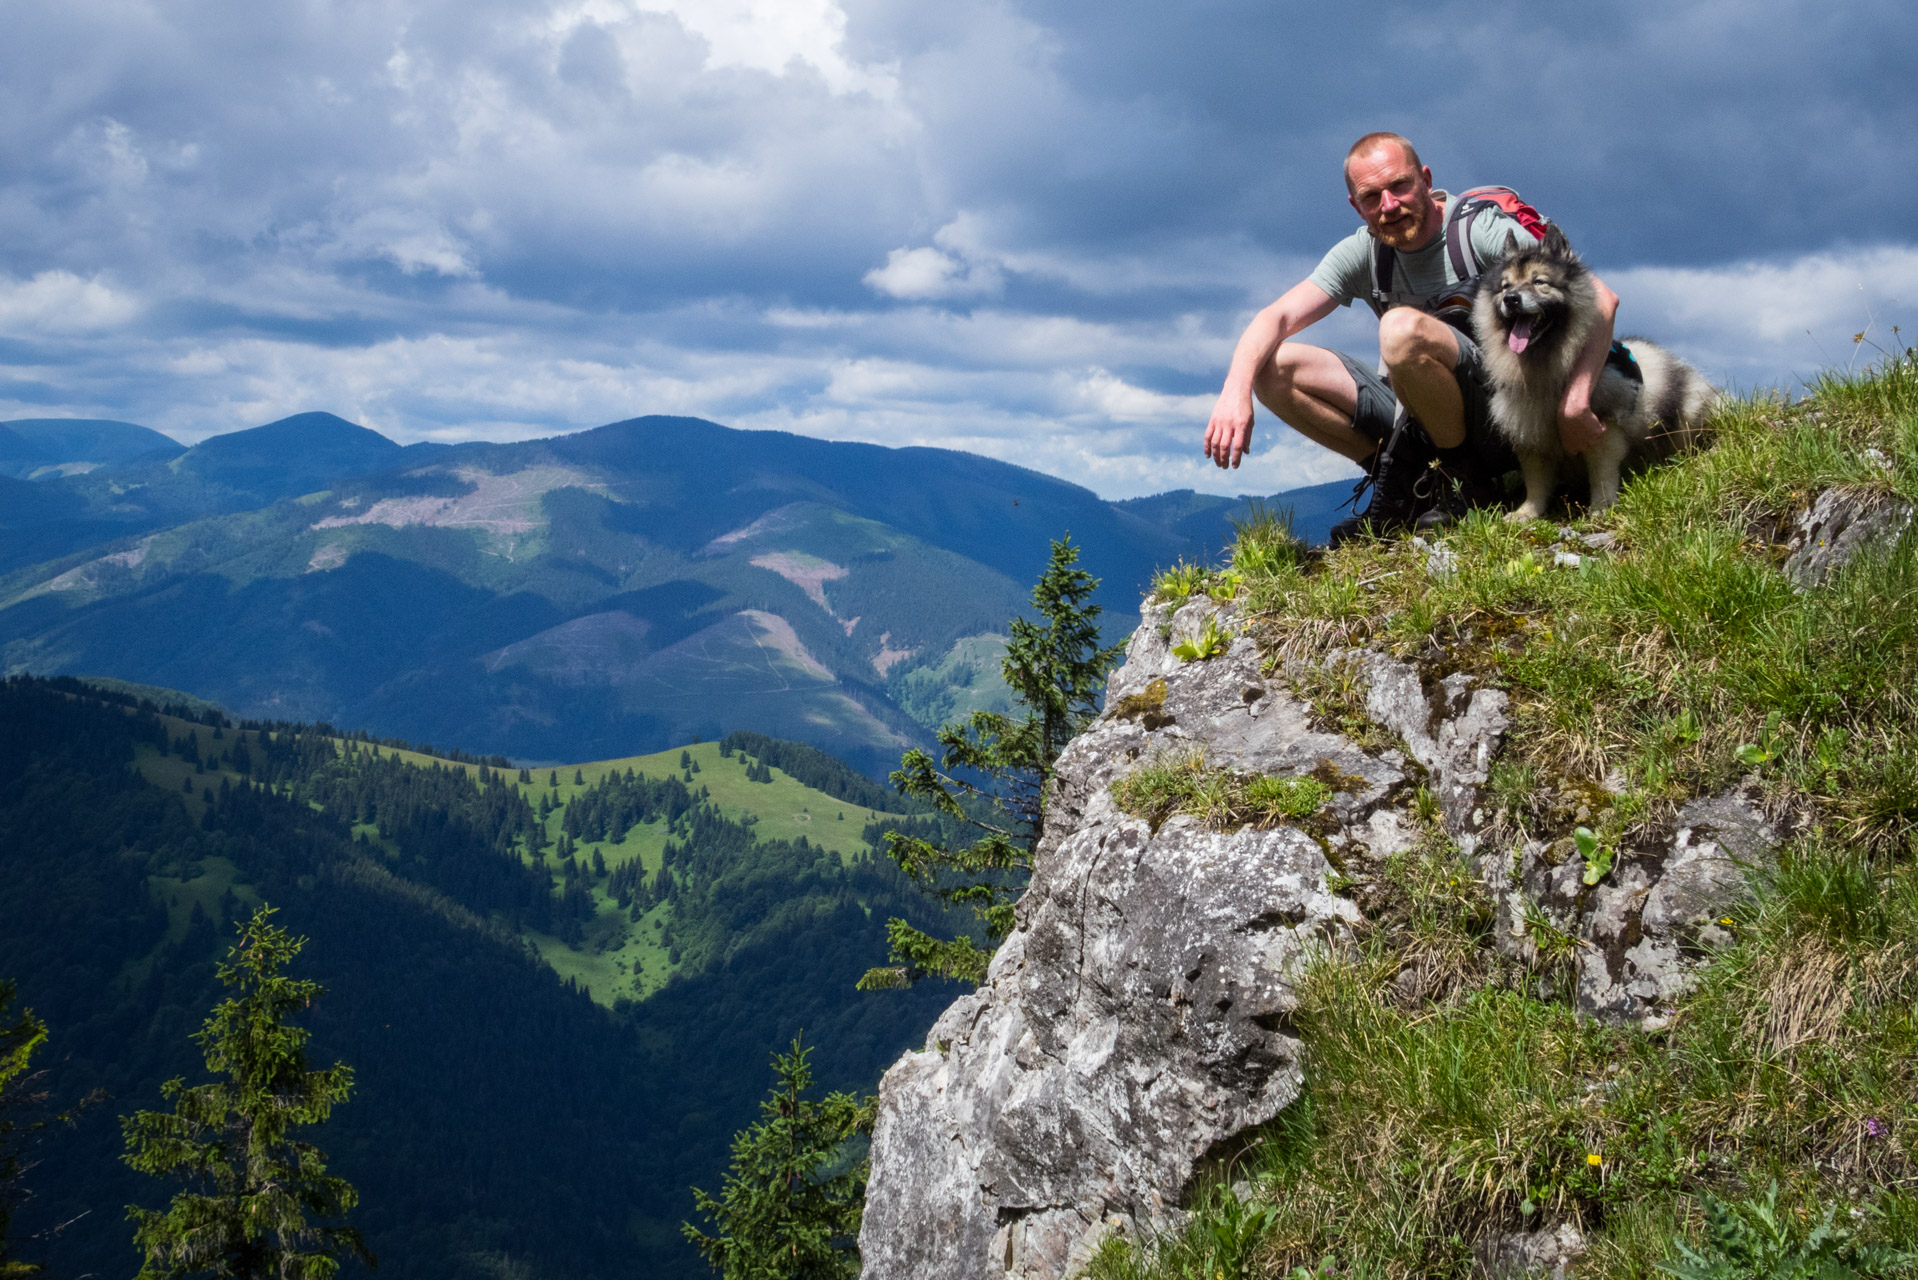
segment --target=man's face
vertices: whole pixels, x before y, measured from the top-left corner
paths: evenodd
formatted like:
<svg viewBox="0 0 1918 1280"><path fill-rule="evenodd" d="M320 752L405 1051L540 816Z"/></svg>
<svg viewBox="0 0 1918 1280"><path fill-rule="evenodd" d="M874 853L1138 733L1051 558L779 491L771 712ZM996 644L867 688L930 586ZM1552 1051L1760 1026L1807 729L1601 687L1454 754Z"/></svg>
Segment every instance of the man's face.
<svg viewBox="0 0 1918 1280"><path fill-rule="evenodd" d="M1387 142L1351 158L1347 166L1347 180L1351 189L1350 202L1377 239L1394 249L1413 250L1425 246L1440 230L1441 215L1432 196L1430 168L1415 167L1403 149Z"/></svg>

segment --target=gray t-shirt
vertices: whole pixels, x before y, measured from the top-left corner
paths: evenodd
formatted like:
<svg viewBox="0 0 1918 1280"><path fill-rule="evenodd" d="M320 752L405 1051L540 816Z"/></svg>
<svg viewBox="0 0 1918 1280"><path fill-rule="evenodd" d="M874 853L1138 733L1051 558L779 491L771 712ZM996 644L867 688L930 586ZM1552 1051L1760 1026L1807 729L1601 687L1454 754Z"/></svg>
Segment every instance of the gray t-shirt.
<svg viewBox="0 0 1918 1280"><path fill-rule="evenodd" d="M1344 307L1356 300L1371 301L1374 285L1374 236L1364 225L1334 246L1307 278ZM1423 307L1436 295L1461 281L1452 269L1442 232L1423 248L1415 251L1396 250L1391 289L1387 293L1387 304ZM1508 233L1516 233L1521 244L1535 243L1535 237L1519 222L1499 208L1483 208L1471 222L1471 239L1482 264L1488 267L1505 252ZM1445 201L1449 213L1447 192L1434 191L1434 195Z"/></svg>

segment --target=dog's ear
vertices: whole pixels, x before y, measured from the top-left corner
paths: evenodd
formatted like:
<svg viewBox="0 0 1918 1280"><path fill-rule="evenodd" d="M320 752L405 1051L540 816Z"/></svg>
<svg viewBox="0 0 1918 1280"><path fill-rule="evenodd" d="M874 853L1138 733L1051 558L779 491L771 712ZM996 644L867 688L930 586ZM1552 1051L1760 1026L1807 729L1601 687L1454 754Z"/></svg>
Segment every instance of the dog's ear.
<svg viewBox="0 0 1918 1280"><path fill-rule="evenodd" d="M1556 223L1548 223L1543 245L1544 252L1553 257L1560 258L1572 257L1574 253L1567 238Z"/></svg>
<svg viewBox="0 0 1918 1280"><path fill-rule="evenodd" d="M1507 258L1515 256L1519 250L1519 244L1515 232L1508 230L1505 244L1502 255Z"/></svg>

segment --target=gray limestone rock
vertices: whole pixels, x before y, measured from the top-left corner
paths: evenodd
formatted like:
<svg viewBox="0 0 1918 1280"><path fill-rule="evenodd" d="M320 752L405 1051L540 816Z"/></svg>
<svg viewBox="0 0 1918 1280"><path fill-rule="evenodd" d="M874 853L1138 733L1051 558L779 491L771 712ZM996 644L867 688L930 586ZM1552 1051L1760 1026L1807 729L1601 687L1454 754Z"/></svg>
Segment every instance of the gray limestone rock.
<svg viewBox="0 0 1918 1280"><path fill-rule="evenodd" d="M1823 491L1809 508L1797 517L1783 570L1800 592L1821 585L1829 575L1868 545L1896 537L1911 524L1912 505L1894 496L1873 490L1836 487Z"/></svg>
<svg viewBox="0 0 1918 1280"><path fill-rule="evenodd" d="M1460 672L1445 677L1428 689L1416 667L1375 652L1362 657L1367 684L1367 715L1402 739L1411 757L1427 771L1453 837L1469 855L1489 817L1481 802L1482 792L1509 725L1505 692L1478 687L1472 676Z"/></svg>
<svg viewBox="0 0 1918 1280"><path fill-rule="evenodd" d="M1660 838L1620 851L1610 875L1588 887L1569 839L1495 848L1484 790L1508 728L1506 695L1460 673L1432 679L1411 664L1362 649L1332 655L1363 675L1367 714L1405 747L1367 752L1345 736L1313 729L1308 708L1266 669L1254 641L1239 635L1213 660L1182 662L1171 650L1213 618L1235 631L1234 609L1201 598L1176 609L1150 603L1107 692L1106 713L1060 755L1032 880L982 988L957 1000L936 1023L924 1050L905 1055L883 1078L861 1245L865 1280L1063 1280L1114 1234L1136 1237L1176 1224L1193 1177L1294 1099L1302 1082L1298 1043L1288 1031L1297 966L1306 956L1347 946L1359 909L1332 890L1335 872L1404 850L1416 840L1411 793L1422 780L1438 798L1448 831L1477 862L1500 907L1499 946L1524 957L1534 945L1523 924L1530 903L1576 937L1576 1002L1601 1017L1652 1019L1685 987L1698 957L1723 940L1714 921L1747 892L1745 873L1777 840L1758 810L1739 792L1690 802ZM1177 816L1157 830L1117 809L1110 785L1161 753L1196 753L1213 769L1323 778L1335 791L1324 809L1301 825L1216 832ZM1484 1263L1495 1275L1562 1274L1583 1243L1563 1227L1490 1241Z"/></svg>
<svg viewBox="0 0 1918 1280"><path fill-rule="evenodd" d="M1585 1236L1569 1222L1531 1232L1500 1233L1483 1239L1474 1251L1482 1272L1495 1280L1531 1280L1535 1278L1565 1280L1587 1249Z"/></svg>
<svg viewBox="0 0 1918 1280"><path fill-rule="evenodd" d="M1576 937L1576 1001L1583 1011L1608 1019L1660 1025L1666 1008L1689 987L1700 959L1732 939L1716 921L1749 898L1749 871L1767 865L1778 837L1750 799L1736 790L1686 803L1667 836L1644 845L1620 850L1612 870L1595 887L1583 884L1583 861L1560 843L1530 842L1515 852L1491 851L1481 854L1480 868L1501 909L1500 946L1528 960L1534 943L1523 924L1526 903L1536 904L1557 927Z"/></svg>
<svg viewBox="0 0 1918 1280"><path fill-rule="evenodd" d="M1386 802L1406 781L1398 756L1369 757L1341 736L1313 731L1299 702L1264 676L1249 639L1209 662L1179 663L1159 627L1197 625L1205 612L1190 605L1175 618L1151 608L1110 688L1108 714L1062 754L1047 829L1015 930L994 957L985 985L956 1002L934 1026L926 1050L904 1056L884 1077L861 1246L867 1280L1065 1276L1111 1234L1158 1230L1179 1220L1179 1200L1208 1157L1291 1102L1299 1087L1298 1043L1287 1031L1295 966L1318 948L1344 946L1358 908L1329 890L1334 855L1408 838ZM1176 816L1157 831L1116 809L1107 787L1151 752L1198 748L1217 766L1257 772L1331 772L1344 788L1326 810L1327 837L1288 827L1215 832Z"/></svg>

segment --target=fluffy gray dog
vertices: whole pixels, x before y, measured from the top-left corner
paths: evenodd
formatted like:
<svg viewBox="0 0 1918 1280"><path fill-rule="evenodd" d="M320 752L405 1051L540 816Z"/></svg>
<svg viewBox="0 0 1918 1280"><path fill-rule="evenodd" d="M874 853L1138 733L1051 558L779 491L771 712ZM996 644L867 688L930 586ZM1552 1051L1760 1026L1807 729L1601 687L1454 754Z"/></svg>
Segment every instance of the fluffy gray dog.
<svg viewBox="0 0 1918 1280"><path fill-rule="evenodd" d="M1651 461L1674 452L1699 430L1719 394L1694 368L1654 343L1631 336L1618 342L1592 391L1591 408L1608 429L1599 441L1576 458L1563 452L1557 414L1579 352L1583 349L1598 314L1590 272L1554 224L1540 243L1523 244L1513 235L1500 262L1483 276L1474 302L1473 322L1493 390L1492 419L1521 461L1526 491L1524 502L1508 520L1541 518L1559 483L1584 477L1589 483L1589 511L1600 512L1615 502L1625 464Z"/></svg>

